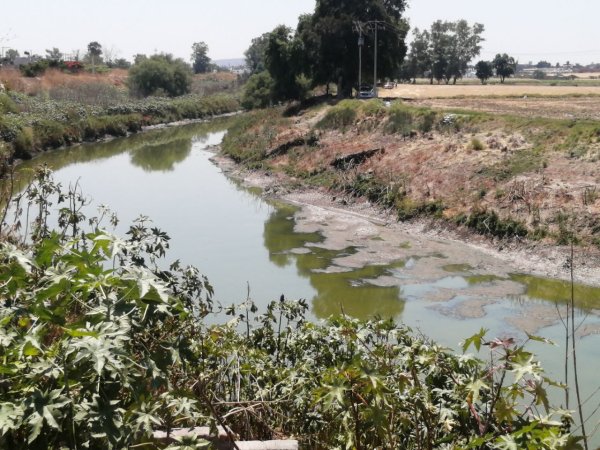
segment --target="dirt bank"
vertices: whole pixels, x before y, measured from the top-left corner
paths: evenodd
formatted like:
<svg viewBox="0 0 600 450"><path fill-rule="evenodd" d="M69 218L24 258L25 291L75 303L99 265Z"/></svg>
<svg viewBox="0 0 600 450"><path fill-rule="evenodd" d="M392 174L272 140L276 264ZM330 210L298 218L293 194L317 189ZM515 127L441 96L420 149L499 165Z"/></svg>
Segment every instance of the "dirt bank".
<svg viewBox="0 0 600 450"><path fill-rule="evenodd" d="M326 237L324 246L335 250L351 245L356 246L361 250L336 263L342 266L359 267L369 263L387 263L400 259L413 258L414 273L423 279L435 280L447 276L449 261L456 261L469 267L469 272L476 275L492 275L503 278L517 272L543 277L567 280L571 277L566 264L571 248L521 240L493 240L434 219L422 219L399 223L393 214L362 199L357 200L319 188L314 188L298 185L296 180L281 173L276 174L243 169L226 156L217 155L212 159L227 175L240 179L247 187L257 187L263 189L263 195L280 199L300 206L301 210L295 215L298 231L318 231ZM600 287L600 260L597 251L575 248L575 278L577 282ZM514 283L506 283L503 290L508 294L519 294L522 288L515 288ZM448 258L435 260L427 256L443 254Z"/></svg>

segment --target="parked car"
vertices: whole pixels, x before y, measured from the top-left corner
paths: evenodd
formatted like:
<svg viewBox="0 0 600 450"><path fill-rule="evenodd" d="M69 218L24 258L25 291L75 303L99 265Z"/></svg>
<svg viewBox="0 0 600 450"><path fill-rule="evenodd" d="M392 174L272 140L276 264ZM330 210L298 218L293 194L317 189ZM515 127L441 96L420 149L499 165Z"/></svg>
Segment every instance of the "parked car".
<svg viewBox="0 0 600 450"><path fill-rule="evenodd" d="M385 88L383 89L393 89L395 87L393 82L389 81L385 83L383 87Z"/></svg>
<svg viewBox="0 0 600 450"><path fill-rule="evenodd" d="M360 86L360 87L358 95L359 98L374 98L375 96L375 91L372 85L364 84Z"/></svg>

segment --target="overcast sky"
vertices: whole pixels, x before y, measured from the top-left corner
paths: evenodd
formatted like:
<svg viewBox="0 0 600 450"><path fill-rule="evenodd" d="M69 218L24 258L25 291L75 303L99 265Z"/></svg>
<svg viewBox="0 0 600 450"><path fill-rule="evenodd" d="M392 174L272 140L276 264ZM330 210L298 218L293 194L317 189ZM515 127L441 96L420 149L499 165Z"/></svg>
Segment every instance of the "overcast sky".
<svg viewBox="0 0 600 450"><path fill-rule="evenodd" d="M209 47L209 56L213 59L240 58L252 39L282 23L294 27L300 14L313 12L315 0L116 0L1 0L0 46L42 54L46 48L57 47L64 52L85 48L90 41L98 41L107 49L111 49L121 57L130 58L137 53L169 52L189 60L192 42L205 41ZM435 19L454 20L463 18L471 22L481 22L486 27L482 58L491 59L497 52L506 52L524 63L544 59L553 63L570 61L583 63L600 62L600 0L500 0L496 1L474 0L410 0L406 15L413 27L427 28Z"/></svg>

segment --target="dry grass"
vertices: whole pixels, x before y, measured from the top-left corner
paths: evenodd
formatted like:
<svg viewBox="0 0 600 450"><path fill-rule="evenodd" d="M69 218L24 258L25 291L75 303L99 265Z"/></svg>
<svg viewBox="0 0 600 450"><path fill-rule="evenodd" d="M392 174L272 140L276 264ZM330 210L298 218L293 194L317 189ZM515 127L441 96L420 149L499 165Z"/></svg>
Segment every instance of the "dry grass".
<svg viewBox="0 0 600 450"><path fill-rule="evenodd" d="M385 89L381 89L379 93L381 97L387 97L413 99L444 98L469 97L489 97L493 96L502 97L547 96L569 96L600 95L600 86L561 86L527 85L440 85L400 84L396 88L389 90Z"/></svg>
<svg viewBox="0 0 600 450"><path fill-rule="evenodd" d="M547 97L489 98L476 97L466 98L443 98L414 100L414 104L443 110L470 110L496 114L506 114L527 117L539 117L561 119L571 119L600 120L600 96L578 96L574 97L557 97L553 98Z"/></svg>
<svg viewBox="0 0 600 450"><path fill-rule="evenodd" d="M68 87L75 87L83 85L98 84L103 84L120 87L125 85L127 77L127 71L122 69L114 69L107 73L99 74L93 74L85 72L77 74L72 74L53 69L47 70L43 76L34 78L23 77L18 70L3 67L0 71L0 81L10 89L30 95L36 95L42 92L47 92L55 88Z"/></svg>

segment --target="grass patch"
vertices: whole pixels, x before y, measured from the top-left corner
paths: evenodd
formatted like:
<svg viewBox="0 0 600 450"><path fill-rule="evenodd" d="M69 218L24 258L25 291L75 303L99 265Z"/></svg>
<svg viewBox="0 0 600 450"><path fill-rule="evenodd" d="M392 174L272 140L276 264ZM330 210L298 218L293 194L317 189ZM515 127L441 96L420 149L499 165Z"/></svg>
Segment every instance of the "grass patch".
<svg viewBox="0 0 600 450"><path fill-rule="evenodd" d="M277 135L277 128L286 126L288 119L283 118L280 109L268 109L264 110L256 110L242 115L236 118L225 136L221 145L222 151L238 163L242 163L251 168L260 168L267 155L267 150L272 146Z"/></svg>
<svg viewBox="0 0 600 450"><path fill-rule="evenodd" d="M355 124L361 108L361 103L357 100L343 100L328 110L324 116L316 125L317 128L322 129L339 129L343 130L350 126Z"/></svg>

